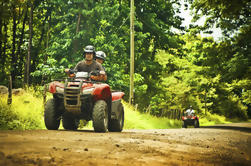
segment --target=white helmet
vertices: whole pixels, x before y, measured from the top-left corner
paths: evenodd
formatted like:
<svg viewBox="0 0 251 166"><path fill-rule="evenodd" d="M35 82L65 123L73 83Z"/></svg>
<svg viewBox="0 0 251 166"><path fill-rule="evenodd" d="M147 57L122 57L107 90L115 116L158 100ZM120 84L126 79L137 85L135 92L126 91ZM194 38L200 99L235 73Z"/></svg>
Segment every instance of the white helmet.
<svg viewBox="0 0 251 166"><path fill-rule="evenodd" d="M97 51L96 53L96 57L94 58L98 59L101 59L105 61L106 57L106 54L102 51Z"/></svg>

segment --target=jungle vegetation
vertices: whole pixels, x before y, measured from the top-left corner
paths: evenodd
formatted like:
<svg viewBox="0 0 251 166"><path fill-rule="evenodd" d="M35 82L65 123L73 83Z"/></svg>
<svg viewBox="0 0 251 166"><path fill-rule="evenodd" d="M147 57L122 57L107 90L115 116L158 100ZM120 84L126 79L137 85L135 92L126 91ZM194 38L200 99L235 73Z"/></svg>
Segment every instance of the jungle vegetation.
<svg viewBox="0 0 251 166"><path fill-rule="evenodd" d="M230 118L238 117L245 120L251 117L251 4L250 0L209 0L184 0L185 4L193 11L194 22L205 15L206 21L202 27L192 23L189 27L181 26L183 19L176 14L180 12L181 0L135 0L135 103L142 112L147 112L156 116L165 116L169 110L184 110L191 104L198 113L215 113ZM108 84L114 89L126 92L125 100L128 100L129 88L130 56L130 1L124 0L1 0L0 7L0 84L8 86L8 76L12 77L14 88L29 86L43 86L52 80L67 77L64 73L64 68L70 68L75 66L77 62L83 59L83 50L86 45L94 45L97 50L102 50L108 55L104 65L108 76ZM222 38L216 41L213 37L202 37L199 32L211 33L214 25L222 30Z"/></svg>

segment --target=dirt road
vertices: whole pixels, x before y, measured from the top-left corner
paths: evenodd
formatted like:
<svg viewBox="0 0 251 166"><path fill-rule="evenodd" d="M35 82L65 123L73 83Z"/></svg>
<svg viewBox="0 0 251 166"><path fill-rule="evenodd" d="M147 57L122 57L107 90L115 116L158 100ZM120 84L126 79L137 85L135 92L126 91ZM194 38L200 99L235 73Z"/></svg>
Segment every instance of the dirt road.
<svg viewBox="0 0 251 166"><path fill-rule="evenodd" d="M89 165L93 166L98 165L121 165L128 166L149 165L153 166L157 165L161 166L168 165L251 165L251 123L240 123L200 128L176 129L150 130L125 130L121 133L95 133L91 130L71 131L60 130L58 131L38 130L28 131L0 131L0 166L19 165L28 165L30 166L37 165L41 166L46 165Z"/></svg>

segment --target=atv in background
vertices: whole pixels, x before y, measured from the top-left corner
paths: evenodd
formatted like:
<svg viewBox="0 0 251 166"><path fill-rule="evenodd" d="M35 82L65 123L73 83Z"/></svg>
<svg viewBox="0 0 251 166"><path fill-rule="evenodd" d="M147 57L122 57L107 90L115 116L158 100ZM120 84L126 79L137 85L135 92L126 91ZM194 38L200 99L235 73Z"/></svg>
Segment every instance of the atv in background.
<svg viewBox="0 0 251 166"><path fill-rule="evenodd" d="M198 117L194 115L189 115L185 113L183 117L182 115L182 119L183 123L182 126L183 128L187 128L187 126L194 126L195 128L199 128L199 117Z"/></svg>
<svg viewBox="0 0 251 166"><path fill-rule="evenodd" d="M64 82L54 81L50 83L49 88L49 92L53 94L53 98L48 100L45 106L44 115L45 126L49 130L56 130L59 128L61 119L63 124L64 129L71 130L77 130L78 126L80 120L83 119L87 121L93 121L94 132L105 132L109 131L116 132L121 132L123 128L124 124L124 109L121 101L124 94L123 92L112 92L108 84L91 80L91 75L96 75L93 71L93 73L70 71L72 72L71 77L67 78Z"/></svg>

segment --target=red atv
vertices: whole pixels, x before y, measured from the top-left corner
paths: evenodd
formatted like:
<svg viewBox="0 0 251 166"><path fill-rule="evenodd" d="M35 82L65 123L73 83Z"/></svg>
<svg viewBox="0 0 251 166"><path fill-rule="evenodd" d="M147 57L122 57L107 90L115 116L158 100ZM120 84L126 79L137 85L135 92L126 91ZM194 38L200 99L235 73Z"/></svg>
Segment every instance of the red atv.
<svg viewBox="0 0 251 166"><path fill-rule="evenodd" d="M121 132L123 128L124 124L124 109L121 100L124 95L124 92L112 92L108 84L91 80L90 78L92 73L82 72L78 72L74 71L74 77L66 79L64 83L57 81L51 82L49 86L49 92L53 94L53 98L48 100L45 106L44 117L45 125L47 129L52 130L57 130L59 127L61 118L63 125L64 129L71 130L77 130L80 119L88 121L92 120L95 133L96 132L107 132L107 130L114 132Z"/></svg>
<svg viewBox="0 0 251 166"><path fill-rule="evenodd" d="M190 125L196 127L194 128L199 128L199 117L198 117L194 115L190 115L184 114L186 115L182 116L182 120L183 122L182 127L184 128L188 128L186 127Z"/></svg>

